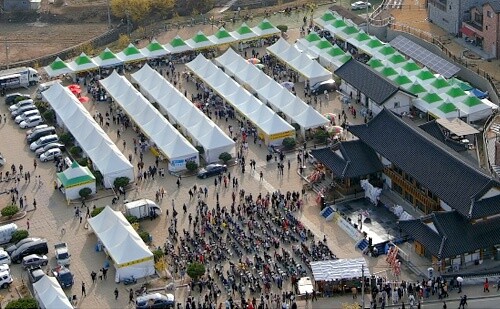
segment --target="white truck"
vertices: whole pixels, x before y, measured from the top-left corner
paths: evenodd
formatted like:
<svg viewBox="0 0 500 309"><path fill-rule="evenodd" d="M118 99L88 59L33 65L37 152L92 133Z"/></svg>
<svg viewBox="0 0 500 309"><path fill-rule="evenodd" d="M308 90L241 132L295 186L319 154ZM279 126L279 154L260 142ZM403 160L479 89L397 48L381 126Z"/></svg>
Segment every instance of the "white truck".
<svg viewBox="0 0 500 309"><path fill-rule="evenodd" d="M30 86L37 84L40 80L40 76L36 70L30 67L17 67L19 68L14 68L0 71L0 90L4 91L7 89L23 88L21 87L27 88Z"/></svg>
<svg viewBox="0 0 500 309"><path fill-rule="evenodd" d="M66 243L60 243L54 245L55 251L55 255L57 262L58 265L62 266L66 266L70 265L71 260L71 256L69 253L68 248Z"/></svg>
<svg viewBox="0 0 500 309"><path fill-rule="evenodd" d="M154 218L161 214L162 212L161 208L154 202L148 199L142 199L134 201L125 203L125 214L137 217L138 219L149 218Z"/></svg>

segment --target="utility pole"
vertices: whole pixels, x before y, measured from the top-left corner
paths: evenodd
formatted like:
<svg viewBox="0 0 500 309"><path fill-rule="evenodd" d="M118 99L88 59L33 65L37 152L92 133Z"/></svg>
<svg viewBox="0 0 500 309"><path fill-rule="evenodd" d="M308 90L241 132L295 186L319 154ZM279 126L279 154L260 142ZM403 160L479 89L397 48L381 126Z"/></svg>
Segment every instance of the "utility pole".
<svg viewBox="0 0 500 309"><path fill-rule="evenodd" d="M365 292L364 294L365 290L365 280L364 269L364 265L362 265L362 286L361 290L362 289L361 293L362 301L362 309L365 309Z"/></svg>
<svg viewBox="0 0 500 309"><path fill-rule="evenodd" d="M110 3L109 1L111 0L107 0L107 11L108 25L108 29L111 29L111 24L110 9Z"/></svg>
<svg viewBox="0 0 500 309"><path fill-rule="evenodd" d="M8 70L9 68L9 44L7 40L5 40L6 56L6 66Z"/></svg>

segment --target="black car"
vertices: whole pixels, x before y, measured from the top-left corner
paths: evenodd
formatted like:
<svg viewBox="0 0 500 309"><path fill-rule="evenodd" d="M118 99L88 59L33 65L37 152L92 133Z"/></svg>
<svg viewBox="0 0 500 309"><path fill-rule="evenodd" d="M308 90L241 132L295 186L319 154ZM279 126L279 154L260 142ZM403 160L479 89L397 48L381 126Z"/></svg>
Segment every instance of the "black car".
<svg viewBox="0 0 500 309"><path fill-rule="evenodd" d="M17 248L11 255L11 259L13 263L20 264L23 258L24 257L33 254L45 255L48 253L48 249L47 242L45 239L40 239L30 242L26 243Z"/></svg>
<svg viewBox="0 0 500 309"><path fill-rule="evenodd" d="M332 79L324 81L314 84L311 88L311 93L314 95L318 95L322 94L326 91L328 92L332 92L336 90L338 88L337 87L334 80Z"/></svg>
<svg viewBox="0 0 500 309"><path fill-rule="evenodd" d="M136 309L160 309L175 308L175 302L174 295L170 294L152 293L136 297Z"/></svg>
<svg viewBox="0 0 500 309"><path fill-rule="evenodd" d="M227 171L227 167L226 165L218 164L210 164L203 168L198 172L198 178L200 178L204 179L208 177L218 175L223 173Z"/></svg>
<svg viewBox="0 0 500 309"><path fill-rule="evenodd" d="M63 289L64 288L68 288L74 285L74 276L70 270L66 267L62 266L58 266L58 267L52 270L52 272L55 277Z"/></svg>
<svg viewBox="0 0 500 309"><path fill-rule="evenodd" d="M23 94L19 93L11 93L13 94L8 94L5 98L5 103L10 106L11 105L15 104L17 100L17 101L30 99L30 96L28 95ZM22 99L17 99L19 98L21 98Z"/></svg>

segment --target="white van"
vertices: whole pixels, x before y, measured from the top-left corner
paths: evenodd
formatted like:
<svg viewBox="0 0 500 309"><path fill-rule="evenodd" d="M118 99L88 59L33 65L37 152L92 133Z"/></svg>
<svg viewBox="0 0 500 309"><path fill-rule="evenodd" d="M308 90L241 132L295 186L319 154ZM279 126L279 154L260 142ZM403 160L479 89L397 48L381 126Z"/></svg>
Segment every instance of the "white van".
<svg viewBox="0 0 500 309"><path fill-rule="evenodd" d="M5 265L3 264L9 265L11 264L11 260L9 255L8 252L2 249L0 251L0 265Z"/></svg>
<svg viewBox="0 0 500 309"><path fill-rule="evenodd" d="M161 214L162 212L161 208L154 202L148 199L142 199L131 202L124 203L126 215L129 215L137 217L139 219L150 217L155 217Z"/></svg>
<svg viewBox="0 0 500 309"><path fill-rule="evenodd" d="M43 92L50 88L52 85L56 84L60 84L63 82L59 79L55 80L40 84L39 85L36 92L36 99L43 99L42 95L42 91Z"/></svg>
<svg viewBox="0 0 500 309"><path fill-rule="evenodd" d="M13 223L11 223L4 225L0 226L0 244L4 244L10 242L12 238L12 234L16 231L17 231L18 227L17 225Z"/></svg>

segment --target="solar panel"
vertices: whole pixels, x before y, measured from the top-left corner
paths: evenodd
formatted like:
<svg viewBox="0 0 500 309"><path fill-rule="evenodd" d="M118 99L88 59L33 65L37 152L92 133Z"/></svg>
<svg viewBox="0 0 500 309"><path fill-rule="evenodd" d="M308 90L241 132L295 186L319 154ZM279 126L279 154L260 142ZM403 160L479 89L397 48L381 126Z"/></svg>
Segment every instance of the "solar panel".
<svg viewBox="0 0 500 309"><path fill-rule="evenodd" d="M459 67L453 64L423 47L417 44L403 36L399 35L390 42L390 43L394 48L425 66L431 70L441 75L445 78L451 78L460 71Z"/></svg>

